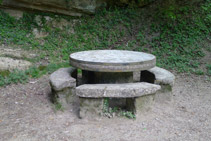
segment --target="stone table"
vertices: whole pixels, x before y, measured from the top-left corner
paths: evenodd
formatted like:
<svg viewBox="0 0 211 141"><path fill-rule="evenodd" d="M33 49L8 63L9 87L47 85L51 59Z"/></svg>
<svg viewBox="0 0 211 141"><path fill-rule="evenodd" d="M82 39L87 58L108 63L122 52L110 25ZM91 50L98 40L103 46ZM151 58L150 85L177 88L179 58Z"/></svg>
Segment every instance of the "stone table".
<svg viewBox="0 0 211 141"><path fill-rule="evenodd" d="M93 50L89 51L85 51L74 53L70 55L70 63L72 66L82 70L82 76L83 84L93 84L114 83L126 83L133 82L133 73L134 71L138 71L147 70L154 67L156 63L156 57L153 55L141 52L130 51L122 50Z"/></svg>
<svg viewBox="0 0 211 141"><path fill-rule="evenodd" d="M145 109L149 107L148 105L151 105L151 102L156 91L160 89L160 86L144 83L133 83L133 72L137 71L148 70L154 67L156 63L156 59L154 55L149 54L141 52L130 51L120 50L93 50L89 51L85 51L74 53L70 55L70 64L74 67L82 70L82 84L83 85L76 87L76 95L79 96L80 102L80 110L79 115L81 118L89 116L98 115L102 115L104 99L105 97L109 97L109 101L108 105L112 108L117 107L129 110L136 113L145 107Z"/></svg>

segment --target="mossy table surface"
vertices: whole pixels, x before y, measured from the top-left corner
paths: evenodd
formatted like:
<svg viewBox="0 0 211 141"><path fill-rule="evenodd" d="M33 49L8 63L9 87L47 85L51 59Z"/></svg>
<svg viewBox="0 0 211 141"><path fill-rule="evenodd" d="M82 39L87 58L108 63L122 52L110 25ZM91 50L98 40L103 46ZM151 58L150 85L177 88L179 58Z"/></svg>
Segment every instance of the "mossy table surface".
<svg viewBox="0 0 211 141"><path fill-rule="evenodd" d="M147 70L154 67L156 63L156 58L154 55L142 52L129 51L123 50L89 50L91 51L86 51L78 52L70 54L70 64L74 67L84 70L99 72L130 72L143 70Z"/></svg>

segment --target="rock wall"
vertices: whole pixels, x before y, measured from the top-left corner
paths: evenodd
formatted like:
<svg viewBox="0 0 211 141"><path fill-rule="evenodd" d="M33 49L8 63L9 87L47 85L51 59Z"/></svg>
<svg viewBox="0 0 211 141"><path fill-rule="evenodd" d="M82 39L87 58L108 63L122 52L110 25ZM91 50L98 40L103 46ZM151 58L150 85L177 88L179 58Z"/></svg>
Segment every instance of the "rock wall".
<svg viewBox="0 0 211 141"><path fill-rule="evenodd" d="M104 4L103 0L3 0L2 3L3 6L11 7L20 9L18 8L33 9L38 10L46 12L51 12L68 15L75 16L80 16L83 14L94 14L96 9L103 5Z"/></svg>
<svg viewBox="0 0 211 141"><path fill-rule="evenodd" d="M94 14L96 10L97 9L103 6L110 5L110 6L113 5L123 6L128 5L143 6L150 3L150 2L154 0L2 0L2 5L6 7L11 7L19 9L25 9L38 10L46 12L51 12L68 15L75 16L80 16L83 14Z"/></svg>

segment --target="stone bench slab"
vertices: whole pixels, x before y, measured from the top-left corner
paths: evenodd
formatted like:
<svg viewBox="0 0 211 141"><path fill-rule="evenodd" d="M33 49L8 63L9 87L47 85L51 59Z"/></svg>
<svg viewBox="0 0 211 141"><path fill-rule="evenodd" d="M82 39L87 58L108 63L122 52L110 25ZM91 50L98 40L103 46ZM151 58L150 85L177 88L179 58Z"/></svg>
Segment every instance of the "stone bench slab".
<svg viewBox="0 0 211 141"><path fill-rule="evenodd" d="M71 78L71 74L75 71L76 71L76 69L71 67L67 68L62 68L56 71L50 75L50 83L52 87L55 91L60 91L66 88L68 88L75 87L76 85L76 79L72 77Z"/></svg>
<svg viewBox="0 0 211 141"><path fill-rule="evenodd" d="M173 96L172 89L174 85L175 78L174 74L173 74L169 71L159 67L155 67L148 70L142 71L141 72L141 82L147 82L160 85L161 86L161 90L160 90L156 93L155 100L160 103L170 102L172 99L172 94Z"/></svg>
<svg viewBox="0 0 211 141"><path fill-rule="evenodd" d="M80 86L76 88L76 95L80 97L91 98L99 98L106 97L125 98L138 97L155 93L161 88L159 85L152 84L144 82L139 82L141 83L133 83L115 84L85 84Z"/></svg>
<svg viewBox="0 0 211 141"><path fill-rule="evenodd" d="M156 84L161 84L173 86L174 84L175 78L174 74L173 74L167 70L164 69L159 67L155 67L148 70L148 71L154 74L155 76Z"/></svg>

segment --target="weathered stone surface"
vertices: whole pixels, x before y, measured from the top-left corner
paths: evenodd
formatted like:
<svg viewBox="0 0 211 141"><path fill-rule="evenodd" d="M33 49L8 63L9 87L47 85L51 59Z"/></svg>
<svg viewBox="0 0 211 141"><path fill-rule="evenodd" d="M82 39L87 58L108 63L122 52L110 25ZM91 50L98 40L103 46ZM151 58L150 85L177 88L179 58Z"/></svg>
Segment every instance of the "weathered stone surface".
<svg viewBox="0 0 211 141"><path fill-rule="evenodd" d="M5 57L3 56L8 56L21 59L24 58L33 58L37 56L36 54L20 49L16 49L11 47L0 46L0 56Z"/></svg>
<svg viewBox="0 0 211 141"><path fill-rule="evenodd" d="M173 86L174 85L175 77L172 73L167 70L164 69L159 67L154 67L154 68L147 70L150 72L154 74L155 76L155 83L157 84L161 84Z"/></svg>
<svg viewBox="0 0 211 141"><path fill-rule="evenodd" d="M15 69L23 70L29 68L29 66L33 65L28 61L23 60L19 60L7 57L0 57L0 70L7 70L11 71Z"/></svg>
<svg viewBox="0 0 211 141"><path fill-rule="evenodd" d="M116 84L87 84L79 86L76 89L76 95L78 95L80 97L90 97L94 98L105 97L116 97L122 98L139 97L145 95L151 94L156 92L157 91L161 88L159 85L151 84L143 82L139 83L134 83Z"/></svg>
<svg viewBox="0 0 211 141"><path fill-rule="evenodd" d="M136 98L135 99L135 104L134 102L135 106L135 112L137 116L143 114L151 109L154 103L155 95L156 94L152 94L144 96Z"/></svg>
<svg viewBox="0 0 211 141"><path fill-rule="evenodd" d="M76 81L76 79L72 77L76 77L77 73L76 75L77 70L74 68L70 67L68 68L62 68L56 71L50 75L50 81L52 92L52 99L54 103L60 103L64 109L69 109L71 104L74 104L77 100L78 98L75 93Z"/></svg>
<svg viewBox="0 0 211 141"><path fill-rule="evenodd" d="M74 53L70 55L70 64L75 67L84 70L94 71L103 72L130 72L143 70L147 70L155 66L156 62L156 57L153 55L141 52L130 51L120 50L92 50L90 51L85 51Z"/></svg>
<svg viewBox="0 0 211 141"><path fill-rule="evenodd" d="M76 70L77 69L71 67L69 68L62 68L56 71L50 75L50 83L52 87L55 91L60 91L66 88L71 88L76 87L76 82L75 78L71 77L71 73L72 75Z"/></svg>
<svg viewBox="0 0 211 141"><path fill-rule="evenodd" d="M154 68L147 70L141 72L141 82L145 82L158 84L162 87L161 88L156 94L155 98L156 102L163 103L167 102L171 102L172 98L172 88L174 84L175 78L175 76L170 72L164 69L158 67L154 67Z"/></svg>
<svg viewBox="0 0 211 141"><path fill-rule="evenodd" d="M1 3L5 6L8 6L17 8L34 9L43 11L52 12L68 15L75 16L81 16L83 12L84 13L89 14L93 14L97 8L104 4L104 0L3 0L3 3Z"/></svg>
<svg viewBox="0 0 211 141"><path fill-rule="evenodd" d="M108 5L111 6L117 5L118 6L123 6L128 5L132 6L141 7L150 3L155 0L3 0L2 5L6 7L12 7L20 9L25 9L38 10L42 11L51 12L68 15L75 16L80 16L83 14L94 14L96 10L100 8L100 7L104 7Z"/></svg>
<svg viewBox="0 0 211 141"><path fill-rule="evenodd" d="M91 118L91 119L101 116L103 112L103 98L84 98L80 97L79 100L80 98L80 106L79 117L82 118Z"/></svg>
<svg viewBox="0 0 211 141"><path fill-rule="evenodd" d="M133 72L133 81L135 82L139 82L140 80L141 72L140 71L137 71Z"/></svg>
<svg viewBox="0 0 211 141"><path fill-rule="evenodd" d="M70 109L71 105L75 104L78 100L78 98L75 94L75 88L66 88L60 91L58 91L52 90L52 97L51 97L53 102L56 103L58 103L62 105L62 108L66 109Z"/></svg>

